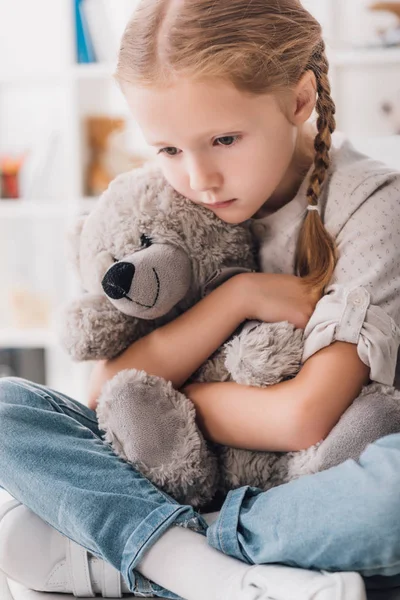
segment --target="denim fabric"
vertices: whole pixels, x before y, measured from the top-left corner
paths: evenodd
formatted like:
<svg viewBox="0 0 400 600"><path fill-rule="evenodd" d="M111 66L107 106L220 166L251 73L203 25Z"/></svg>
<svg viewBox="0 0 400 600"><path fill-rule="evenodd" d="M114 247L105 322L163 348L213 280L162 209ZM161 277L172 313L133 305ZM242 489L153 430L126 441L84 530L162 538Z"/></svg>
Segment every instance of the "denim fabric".
<svg viewBox="0 0 400 600"><path fill-rule="evenodd" d="M399 292L400 260L400 172L358 151L343 132L335 131L332 136L332 145L330 149L330 164L326 174L323 192L318 200L319 213L326 229L335 241L339 256L333 274L304 331L304 347L301 363L305 363L315 353L337 340L356 344L359 357L370 369L370 380L393 386L397 354L400 342L400 296ZM309 202L307 194L314 165L311 165L294 198L278 210L260 219L252 219L252 227L260 248L259 255L261 270L265 272L293 274L298 240Z"/></svg>
<svg viewBox="0 0 400 600"><path fill-rule="evenodd" d="M307 476L264 492L257 488L246 486L230 492L224 501L217 520L208 527L203 517L190 506L183 506L157 488L130 465L115 454L110 445L103 440L94 411L58 392L19 378L0 378L0 486L57 530L118 569L136 596L159 596L176 600L178 596L147 580L134 569L150 546L172 525L187 527L207 536L210 545L247 563L282 563L290 566L337 571L358 571L363 575L372 600L378 597L373 590L400 587L400 434L387 436L368 446L358 462L351 460L321 473Z"/></svg>
<svg viewBox="0 0 400 600"><path fill-rule="evenodd" d="M358 461L350 460L323 472L305 476L265 492L255 487L247 486L229 492L218 517L206 530L209 544L225 553L252 564L271 563L283 563L291 566L332 571L358 571L364 577L367 589L400 586L400 434L393 434L382 438L367 447Z"/></svg>
<svg viewBox="0 0 400 600"><path fill-rule="evenodd" d="M137 596L159 596L176 600L179 596L149 581L133 569L143 555L170 525L188 527L205 535L207 525L201 516L196 514L191 506L183 506L157 488L130 465L115 454L110 445L102 439L103 431L99 429L95 412L84 405L58 392L19 378L0 378L0 485L15 498L34 512L54 528L98 557L107 561L121 572L131 591Z"/></svg>

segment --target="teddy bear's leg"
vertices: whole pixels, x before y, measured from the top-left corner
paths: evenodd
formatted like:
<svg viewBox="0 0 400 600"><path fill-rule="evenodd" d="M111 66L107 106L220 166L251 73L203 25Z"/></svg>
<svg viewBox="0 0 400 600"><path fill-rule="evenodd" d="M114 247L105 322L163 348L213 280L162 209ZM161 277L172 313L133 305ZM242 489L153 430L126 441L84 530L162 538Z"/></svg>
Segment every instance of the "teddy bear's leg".
<svg viewBox="0 0 400 600"><path fill-rule="evenodd" d="M143 371L131 369L122 371L106 384L100 397L97 412L100 428L106 432L105 438L112 446L116 453L129 462L156 485L182 503L188 503L197 507L207 504L213 497L217 487L218 474L217 459L195 423L196 414L194 406L186 396L173 388L171 383L159 377L149 375Z"/></svg>
<svg viewBox="0 0 400 600"><path fill-rule="evenodd" d="M281 457L280 453L249 450L230 447L220 446L219 451L220 469L221 473L220 484L220 491L225 494L231 490L247 485L260 488L265 491L283 482L277 475L277 464Z"/></svg>
<svg viewBox="0 0 400 600"><path fill-rule="evenodd" d="M220 449L220 477L219 490L226 495L231 490L247 485L259 488L265 491L288 482L308 472L316 451L316 445L311 448L300 452L283 452L259 451L225 447Z"/></svg>
<svg viewBox="0 0 400 600"><path fill-rule="evenodd" d="M293 376L299 371L303 349L303 331L288 322L270 323L251 321L246 323L241 332L225 345L226 358L225 364L234 381L245 385L262 386L272 385L286 378Z"/></svg>
<svg viewBox="0 0 400 600"><path fill-rule="evenodd" d="M400 392L392 387L377 383L373 383L363 387L362 391L344 413L328 435L317 444L305 450L288 454L288 481L299 477L303 475L315 473L336 466L349 459L357 460L369 444L384 436L400 432Z"/></svg>

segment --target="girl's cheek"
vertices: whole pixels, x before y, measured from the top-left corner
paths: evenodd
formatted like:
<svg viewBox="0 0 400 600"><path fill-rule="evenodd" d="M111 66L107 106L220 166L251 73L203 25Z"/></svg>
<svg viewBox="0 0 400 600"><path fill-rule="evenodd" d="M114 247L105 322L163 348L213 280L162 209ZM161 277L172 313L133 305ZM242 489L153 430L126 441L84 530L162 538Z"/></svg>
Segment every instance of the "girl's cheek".
<svg viewBox="0 0 400 600"><path fill-rule="evenodd" d="M189 185L186 181L185 175L181 173L175 168L165 165L165 160L162 165L160 160L160 166L162 171L165 178L172 187L182 195L187 196L190 194L190 189Z"/></svg>
<svg viewBox="0 0 400 600"><path fill-rule="evenodd" d="M165 159L160 158L159 160L158 158L158 165L160 168L164 176L171 185L173 185L173 183L176 179L176 177L174 174L173 169L167 164Z"/></svg>

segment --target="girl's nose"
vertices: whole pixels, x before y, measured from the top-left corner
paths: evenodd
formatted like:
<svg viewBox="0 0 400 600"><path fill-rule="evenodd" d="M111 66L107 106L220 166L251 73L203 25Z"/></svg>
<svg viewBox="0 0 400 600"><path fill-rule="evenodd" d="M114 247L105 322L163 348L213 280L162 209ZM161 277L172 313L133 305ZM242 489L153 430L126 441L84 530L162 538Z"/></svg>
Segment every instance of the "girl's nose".
<svg viewBox="0 0 400 600"><path fill-rule="evenodd" d="M193 191L204 192L214 189L218 189L221 185L222 179L218 171L210 165L211 166L199 165L193 165L193 163L189 169L189 176L190 186Z"/></svg>

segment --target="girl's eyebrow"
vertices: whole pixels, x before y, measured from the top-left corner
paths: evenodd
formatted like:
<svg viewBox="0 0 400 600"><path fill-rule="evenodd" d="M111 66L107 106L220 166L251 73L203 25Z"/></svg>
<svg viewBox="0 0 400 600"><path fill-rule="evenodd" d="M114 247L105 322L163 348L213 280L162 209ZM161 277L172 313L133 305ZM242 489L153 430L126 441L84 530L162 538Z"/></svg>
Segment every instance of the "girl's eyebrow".
<svg viewBox="0 0 400 600"><path fill-rule="evenodd" d="M221 132L224 132L224 135L233 135L234 132L239 132L237 131L243 128L232 128L222 129L220 127L218 131L214 130L209 131L199 136L198 135L198 140L201 140L202 138L216 136L214 135L220 134L221 136ZM167 142L161 141L157 142L150 142L149 141L150 145L158 146L158 145L162 146L166 146L171 145Z"/></svg>

